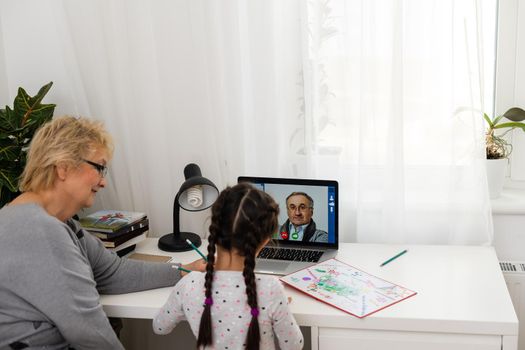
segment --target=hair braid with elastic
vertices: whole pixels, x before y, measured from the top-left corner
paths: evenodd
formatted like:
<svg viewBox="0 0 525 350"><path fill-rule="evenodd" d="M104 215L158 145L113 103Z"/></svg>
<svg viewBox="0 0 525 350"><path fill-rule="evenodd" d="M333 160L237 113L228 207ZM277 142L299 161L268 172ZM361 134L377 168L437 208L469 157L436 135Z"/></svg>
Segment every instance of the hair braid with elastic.
<svg viewBox="0 0 525 350"><path fill-rule="evenodd" d="M246 338L246 348L249 349L259 350L260 334L258 318L258 311L257 293L254 270L255 266L255 253L257 246L255 239L246 242L246 255L245 257L243 274L246 286L247 302L251 309L251 315L252 315ZM247 237L253 237L248 232Z"/></svg>
<svg viewBox="0 0 525 350"><path fill-rule="evenodd" d="M197 347L202 346L211 345L213 340L212 335L211 312L211 308L213 303L212 294L212 285L214 272L215 254L216 246L214 233L209 235L208 254L207 256L208 262L206 266L205 286L205 295L206 299L200 323L197 341Z"/></svg>

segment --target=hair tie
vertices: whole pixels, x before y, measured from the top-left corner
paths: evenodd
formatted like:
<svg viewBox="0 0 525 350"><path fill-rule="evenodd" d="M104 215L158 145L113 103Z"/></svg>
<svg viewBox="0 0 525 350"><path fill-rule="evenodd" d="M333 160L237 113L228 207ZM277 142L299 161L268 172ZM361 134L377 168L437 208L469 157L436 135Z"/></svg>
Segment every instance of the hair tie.
<svg viewBox="0 0 525 350"><path fill-rule="evenodd" d="M213 305L213 300L210 296L209 298L205 298L205 300L204 304L207 305Z"/></svg>
<svg viewBox="0 0 525 350"><path fill-rule="evenodd" d="M257 317L259 315L259 311L258 308L252 308L251 311L251 315L255 317Z"/></svg>

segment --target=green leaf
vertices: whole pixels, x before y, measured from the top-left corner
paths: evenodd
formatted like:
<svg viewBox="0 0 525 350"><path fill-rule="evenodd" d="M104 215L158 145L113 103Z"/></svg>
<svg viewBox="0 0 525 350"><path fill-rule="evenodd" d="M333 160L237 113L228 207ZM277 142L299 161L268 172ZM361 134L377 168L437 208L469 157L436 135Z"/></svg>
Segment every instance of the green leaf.
<svg viewBox="0 0 525 350"><path fill-rule="evenodd" d="M4 161L16 161L19 157L21 151L21 147L17 145L16 141L6 138L2 139L0 139L0 160Z"/></svg>
<svg viewBox="0 0 525 350"><path fill-rule="evenodd" d="M49 91L51 87L53 84L53 82L49 82L49 83L40 88L39 92L32 98L33 102L32 104L35 105L39 105L45 96Z"/></svg>
<svg viewBox="0 0 525 350"><path fill-rule="evenodd" d="M494 125L492 121L489 116L485 113L483 113L483 116L485 120L491 128L495 126Z"/></svg>
<svg viewBox="0 0 525 350"><path fill-rule="evenodd" d="M6 108L2 110L1 109L0 118L0 130L4 131L8 133L12 133L13 131L18 129L18 124L17 117L15 113L10 107L6 106Z"/></svg>
<svg viewBox="0 0 525 350"><path fill-rule="evenodd" d="M506 111L503 116L508 119L515 122L520 122L525 120L525 111L522 109L517 107L513 107Z"/></svg>
<svg viewBox="0 0 525 350"><path fill-rule="evenodd" d="M18 181L21 174L22 173L19 173L17 168L16 167L14 168L1 168L0 171L0 186L2 186L6 187L9 191L13 192L17 192L18 190Z"/></svg>
<svg viewBox="0 0 525 350"><path fill-rule="evenodd" d="M7 117L6 114L7 113L6 109L0 109L0 133L4 132L6 128L3 124L4 124L3 121L5 121Z"/></svg>
<svg viewBox="0 0 525 350"><path fill-rule="evenodd" d="M525 123L515 122L511 122L507 123L502 123L494 127L495 129L508 128L521 128L524 132L525 130Z"/></svg>
<svg viewBox="0 0 525 350"><path fill-rule="evenodd" d="M26 121L26 122L21 131L21 137L25 137L30 136L31 138L38 128L46 122L52 119L54 111L56 104L41 104L38 108L34 109Z"/></svg>
<svg viewBox="0 0 525 350"><path fill-rule="evenodd" d="M14 101L14 110L17 117L17 127L20 128L24 127L32 118L38 118L42 115L41 111L42 109L46 110L51 109L54 111L55 105L44 105L40 103L49 90L52 84L52 81L42 87L37 94L33 97L29 96L25 90L20 87L17 95Z"/></svg>

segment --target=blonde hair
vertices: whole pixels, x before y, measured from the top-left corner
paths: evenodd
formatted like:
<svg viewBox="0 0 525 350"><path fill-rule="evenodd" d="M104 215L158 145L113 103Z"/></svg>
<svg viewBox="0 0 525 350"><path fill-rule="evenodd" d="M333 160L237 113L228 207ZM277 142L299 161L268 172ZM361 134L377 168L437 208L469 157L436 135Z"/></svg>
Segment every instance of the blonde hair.
<svg viewBox="0 0 525 350"><path fill-rule="evenodd" d="M30 144L25 168L21 176L19 187L22 192L46 190L52 187L56 179L57 175L55 168L58 164L63 164L78 167L83 160L96 150L107 151L108 157L112 158L113 150L113 142L111 136L105 129L102 122L80 117L64 116L53 119L41 126L35 134Z"/></svg>

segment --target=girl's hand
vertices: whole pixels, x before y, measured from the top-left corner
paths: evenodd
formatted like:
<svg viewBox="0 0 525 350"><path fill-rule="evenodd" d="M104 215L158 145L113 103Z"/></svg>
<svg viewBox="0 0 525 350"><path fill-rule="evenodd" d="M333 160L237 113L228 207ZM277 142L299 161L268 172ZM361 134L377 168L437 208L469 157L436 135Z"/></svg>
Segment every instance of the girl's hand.
<svg viewBox="0 0 525 350"><path fill-rule="evenodd" d="M192 262L192 263L181 265L184 268L188 270L193 271L205 272L206 270L206 262L203 260L205 259L199 259ZM182 275L185 275L186 273L181 271Z"/></svg>

